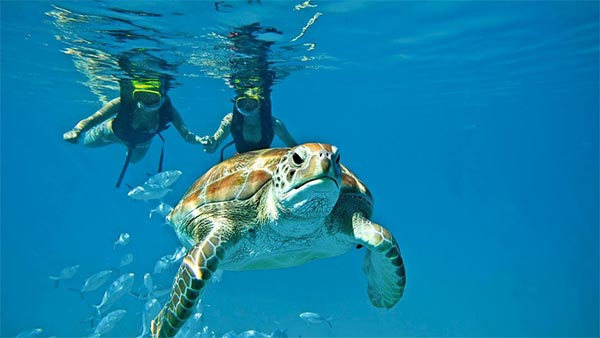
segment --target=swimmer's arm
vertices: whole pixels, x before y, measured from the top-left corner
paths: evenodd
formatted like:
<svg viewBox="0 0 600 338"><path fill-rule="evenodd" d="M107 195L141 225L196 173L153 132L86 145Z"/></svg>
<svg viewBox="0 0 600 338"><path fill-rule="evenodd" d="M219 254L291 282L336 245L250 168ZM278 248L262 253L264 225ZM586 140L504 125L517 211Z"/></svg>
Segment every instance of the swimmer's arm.
<svg viewBox="0 0 600 338"><path fill-rule="evenodd" d="M183 121L180 115L173 105L170 106L171 111L172 121L176 129L185 141L189 143L201 143L201 137L188 130Z"/></svg>
<svg viewBox="0 0 600 338"><path fill-rule="evenodd" d="M215 150L222 143L225 138L229 135L231 127L233 115L234 114L230 113L226 115L225 115L220 124L220 125L217 130L212 137L212 140L213 144L212 146Z"/></svg>
<svg viewBox="0 0 600 338"><path fill-rule="evenodd" d="M273 128L275 133L283 142L286 146L291 147L295 146L298 144L295 140L291 135L282 121L275 117L273 117Z"/></svg>
<svg viewBox="0 0 600 338"><path fill-rule="evenodd" d="M230 113L223 118L221 122L219 127L213 136L206 136L202 138L203 143L204 147L204 151L208 153L213 153L223 141L229 134L230 132L233 115L234 114Z"/></svg>
<svg viewBox="0 0 600 338"><path fill-rule="evenodd" d="M120 103L120 98L116 98L111 100L95 113L87 118L79 121L73 129L75 131L78 133L84 132L101 123L108 119L110 117L114 115L119 111Z"/></svg>
<svg viewBox="0 0 600 338"><path fill-rule="evenodd" d="M103 122L113 115L114 115L119 111L120 103L120 98L116 98L106 103L102 108L92 115L85 119L79 121L73 129L68 131L63 134L63 139L68 142L77 143L81 133L86 131L99 124Z"/></svg>

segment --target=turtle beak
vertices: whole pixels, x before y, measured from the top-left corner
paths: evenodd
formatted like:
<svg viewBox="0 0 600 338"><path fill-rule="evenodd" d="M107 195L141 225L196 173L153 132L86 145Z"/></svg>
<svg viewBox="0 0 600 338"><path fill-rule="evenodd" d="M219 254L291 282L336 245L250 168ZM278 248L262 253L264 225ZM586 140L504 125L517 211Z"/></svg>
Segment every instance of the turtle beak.
<svg viewBox="0 0 600 338"><path fill-rule="evenodd" d="M325 150L321 150L318 155L318 164L320 167L324 177L328 177L334 180L337 186L339 187L339 183L341 179L341 175L340 156L335 146L331 152Z"/></svg>

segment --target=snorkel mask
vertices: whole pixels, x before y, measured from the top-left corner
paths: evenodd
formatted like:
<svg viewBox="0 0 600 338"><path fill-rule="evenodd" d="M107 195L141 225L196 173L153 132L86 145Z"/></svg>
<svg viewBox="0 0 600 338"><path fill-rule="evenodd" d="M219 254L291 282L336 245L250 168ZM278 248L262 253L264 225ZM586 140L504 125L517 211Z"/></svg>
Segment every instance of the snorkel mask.
<svg viewBox="0 0 600 338"><path fill-rule="evenodd" d="M236 98L235 103L235 107L238 112L244 116L248 117L256 113L260 110L260 101L262 98L260 95L261 90L257 87L254 87L247 90L240 96Z"/></svg>
<svg viewBox="0 0 600 338"><path fill-rule="evenodd" d="M159 109L163 104L165 99L162 94L161 86L161 82L155 78L150 80L132 80L133 85L134 89L132 94L132 98L136 104L138 108L147 111L154 111Z"/></svg>

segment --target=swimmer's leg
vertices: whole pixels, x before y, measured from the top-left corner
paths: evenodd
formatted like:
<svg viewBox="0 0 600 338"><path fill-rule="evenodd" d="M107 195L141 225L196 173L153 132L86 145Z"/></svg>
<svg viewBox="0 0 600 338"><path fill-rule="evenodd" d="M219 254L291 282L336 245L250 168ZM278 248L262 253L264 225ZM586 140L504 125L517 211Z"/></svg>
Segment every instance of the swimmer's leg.
<svg viewBox="0 0 600 338"><path fill-rule="evenodd" d="M107 145L121 142L114 133L112 129L112 123L113 119L110 119L96 126L89 130L85 134L84 141L84 145L88 147L99 147Z"/></svg>

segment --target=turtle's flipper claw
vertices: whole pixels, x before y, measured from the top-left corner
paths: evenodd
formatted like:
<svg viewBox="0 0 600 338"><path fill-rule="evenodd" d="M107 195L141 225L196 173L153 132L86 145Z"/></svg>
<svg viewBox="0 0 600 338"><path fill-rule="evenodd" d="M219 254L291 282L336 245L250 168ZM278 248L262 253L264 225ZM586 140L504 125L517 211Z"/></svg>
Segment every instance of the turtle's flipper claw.
<svg viewBox="0 0 600 338"><path fill-rule="evenodd" d="M184 259L178 271L169 300L157 316L152 322L151 327L152 337L173 337L183 325L193 312L201 291L205 284L210 278L217 268L219 260L223 258L223 251L220 238L214 236L209 238L195 245Z"/></svg>
<svg viewBox="0 0 600 338"><path fill-rule="evenodd" d="M404 265L397 242L389 231L377 224L370 221L359 214L353 216L353 227L355 238L368 248L365 257L363 265L363 270L368 280L368 292L371 303L377 307L391 308L399 301L403 294L406 280Z"/></svg>

